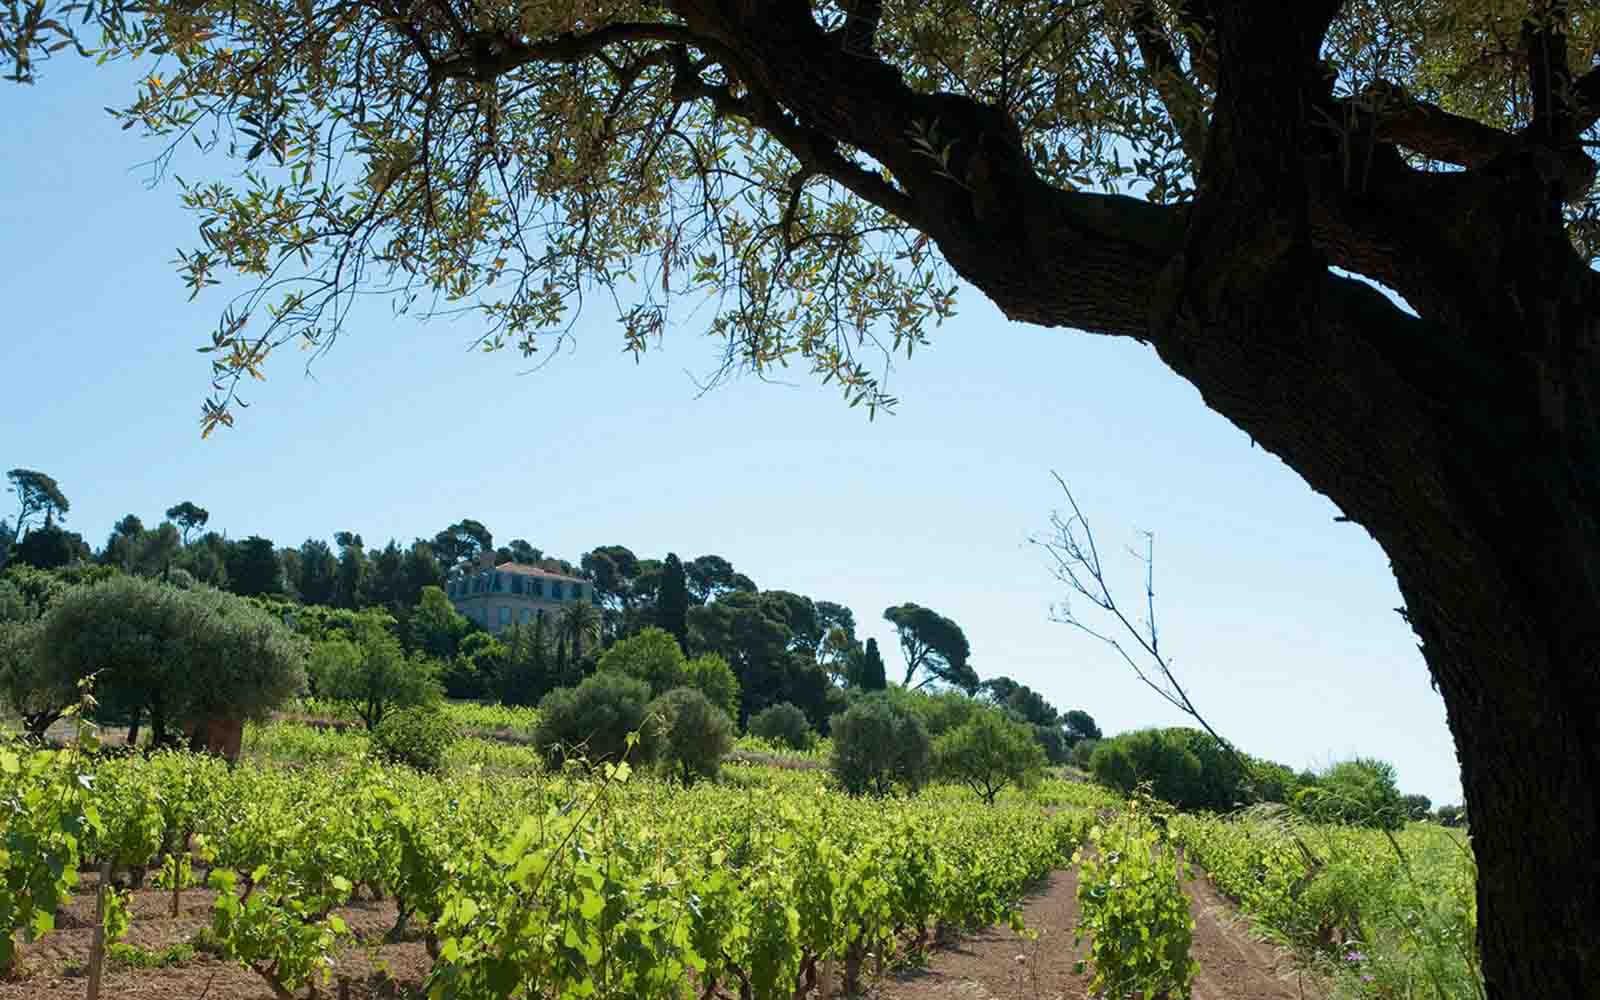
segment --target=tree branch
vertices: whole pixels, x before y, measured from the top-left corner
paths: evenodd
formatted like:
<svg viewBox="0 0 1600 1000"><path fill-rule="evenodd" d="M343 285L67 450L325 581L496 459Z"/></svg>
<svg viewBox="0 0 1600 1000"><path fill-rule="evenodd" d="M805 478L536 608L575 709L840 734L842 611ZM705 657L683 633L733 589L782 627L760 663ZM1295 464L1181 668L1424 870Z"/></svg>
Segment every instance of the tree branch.
<svg viewBox="0 0 1600 1000"><path fill-rule="evenodd" d="M1521 35L1528 66L1532 111L1529 132L1536 139L1552 147L1564 145L1576 138L1577 132L1572 130L1573 107L1572 78L1567 42L1569 15L1567 0L1535 0L1528 16L1522 23Z"/></svg>
<svg viewBox="0 0 1600 1000"><path fill-rule="evenodd" d="M1560 182L1564 199L1571 202L1585 198L1595 178L1596 164L1576 143L1569 141L1554 145L1541 137L1533 125L1517 132L1508 132L1450 112L1434 104L1414 98L1403 87L1384 81L1368 87L1361 95L1337 103L1352 114L1354 128L1367 130L1376 141L1392 144L1435 161L1477 170L1497 160L1529 152L1536 147L1553 152L1559 159ZM1596 100L1600 102L1600 71L1593 86ZM1600 118L1600 103L1593 113Z"/></svg>
<svg viewBox="0 0 1600 1000"><path fill-rule="evenodd" d="M472 31L462 40L462 50L433 64L432 71L435 76L486 81L530 63L557 64L573 64L597 55L608 46L625 42L652 41L706 47L706 40L695 37L684 25L644 22L626 22L613 24L585 33L568 32L530 44L503 32Z"/></svg>
<svg viewBox="0 0 1600 1000"><path fill-rule="evenodd" d="M1206 137L1205 104L1200 90L1185 74L1166 31L1158 19L1152 2L1142 0L1133 6L1131 27L1143 61L1161 99L1178 130L1185 154L1197 172L1202 162Z"/></svg>

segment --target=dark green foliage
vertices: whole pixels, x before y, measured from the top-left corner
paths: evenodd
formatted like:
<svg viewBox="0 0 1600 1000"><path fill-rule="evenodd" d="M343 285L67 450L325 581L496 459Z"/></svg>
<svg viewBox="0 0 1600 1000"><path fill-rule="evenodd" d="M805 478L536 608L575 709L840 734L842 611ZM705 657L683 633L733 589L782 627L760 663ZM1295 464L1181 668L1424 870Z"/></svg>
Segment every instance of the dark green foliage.
<svg viewBox="0 0 1600 1000"><path fill-rule="evenodd" d="M869 638L866 643L862 658L853 671L849 679L852 687L868 692L884 690L887 686L886 668L875 638Z"/></svg>
<svg viewBox="0 0 1600 1000"><path fill-rule="evenodd" d="M538 697L530 701L515 700L522 697L506 670L508 649L499 639L485 631L475 630L468 633L459 644L457 656L446 662L441 678L447 696L454 698L480 698L496 692L501 700L511 704L534 704ZM508 690L507 684L514 685Z"/></svg>
<svg viewBox="0 0 1600 1000"><path fill-rule="evenodd" d="M967 722L976 714L990 710L985 704L957 690L946 689L934 691L895 687L888 690L885 696L898 706L918 718L931 737L935 739Z"/></svg>
<svg viewBox="0 0 1600 1000"><path fill-rule="evenodd" d="M1124 795L1130 794L1140 781L1140 775L1128 746L1119 739L1098 742L1090 755L1089 768L1096 781Z"/></svg>
<svg viewBox="0 0 1600 1000"><path fill-rule="evenodd" d="M969 664L970 648L963 631L954 621L927 608L910 602L884 610L883 618L896 628L906 664L903 686L910 687L920 671L924 676L915 686L919 688L934 682L950 685L971 694L980 686L977 674Z"/></svg>
<svg viewBox="0 0 1600 1000"><path fill-rule="evenodd" d="M1410 821L1423 821L1430 818L1432 807L1431 799L1427 795L1417 794L1407 794L1402 797L1402 806L1406 819Z"/></svg>
<svg viewBox="0 0 1600 1000"><path fill-rule="evenodd" d="M1103 734L1093 718L1085 711L1076 709L1067 711L1060 719L1069 747L1082 740L1099 740L1103 738Z"/></svg>
<svg viewBox="0 0 1600 1000"><path fill-rule="evenodd" d="M80 534L63 530L59 525L49 524L30 531L13 550L13 562L45 570L49 570L67 566L77 562L86 562L92 558L92 551Z"/></svg>
<svg viewBox="0 0 1600 1000"><path fill-rule="evenodd" d="M351 610L365 607L368 603L368 579L370 572L370 562L366 555L363 540L359 534L347 531L336 532L336 542L340 549L336 578L334 605Z"/></svg>
<svg viewBox="0 0 1600 1000"><path fill-rule="evenodd" d="M77 698L76 684L70 674L56 668L39 655L38 646L43 622L32 620L0 621L0 702L20 717L27 732L35 738L41 738L48 727L63 715L65 711ZM4 593L0 590L0 603L6 603Z"/></svg>
<svg viewBox="0 0 1600 1000"><path fill-rule="evenodd" d="M477 558L480 553L493 550L492 535L484 525L472 519L464 519L435 535L432 546L433 551L446 573Z"/></svg>
<svg viewBox="0 0 1600 1000"><path fill-rule="evenodd" d="M473 630L472 623L459 613L441 588L425 584L421 589L419 599L408 619L407 626L411 648L440 661L449 661L457 655L461 641Z"/></svg>
<svg viewBox="0 0 1600 1000"><path fill-rule="evenodd" d="M795 750L806 750L815 742L815 735L804 712L791 703L783 702L770 706L750 718L747 731L752 735L776 744L783 745Z"/></svg>
<svg viewBox="0 0 1600 1000"><path fill-rule="evenodd" d="M424 771L437 771L443 766L446 754L459 735L454 726L437 705L416 705L389 713L371 732L371 749L373 754L390 763L403 764Z"/></svg>
<svg viewBox="0 0 1600 1000"><path fill-rule="evenodd" d="M687 653L689 646L688 619L689 598L684 567L675 553L669 553L663 563L656 605L657 618L659 625L676 639L680 648Z"/></svg>
<svg viewBox="0 0 1600 1000"><path fill-rule="evenodd" d="M57 519L64 517L70 509L70 503L52 476L33 470L17 468L9 471L5 476L10 483L9 491L15 495L17 506L15 515L8 519L0 519L0 526L6 529L0 540L0 570L6 566L10 558L12 549L27 530L40 523L49 527Z"/></svg>
<svg viewBox="0 0 1600 1000"><path fill-rule="evenodd" d="M812 685L791 685L787 674L800 662L790 656L789 646L794 634L785 623L774 616L775 606L762 602L757 594L737 590L726 592L711 603L691 608L688 616L692 643L697 650L718 653L728 662L739 682L741 694L740 719L746 723L751 715L778 701L789 700L806 707L805 700L821 701L825 678L809 700Z"/></svg>
<svg viewBox="0 0 1600 1000"><path fill-rule="evenodd" d="M648 747L665 768L677 774L686 785L700 778L714 778L719 774L721 763L733 747L734 726L727 714L715 706L698 690L684 687L672 690L657 698L646 709L655 731Z"/></svg>
<svg viewBox="0 0 1600 1000"><path fill-rule="evenodd" d="M1389 762L1371 758L1356 758L1333 764L1316 778L1315 786L1300 789L1295 798L1295 808L1312 820L1393 830L1402 828L1406 820L1406 808L1397 786L1395 769Z"/></svg>
<svg viewBox="0 0 1600 1000"><path fill-rule="evenodd" d="M281 569L277 553L271 540L253 535L241 541L228 543L226 563L229 586L233 593L243 596L278 594L284 591Z"/></svg>
<svg viewBox="0 0 1600 1000"><path fill-rule="evenodd" d="M1448 804L1439 807L1436 814L1436 820L1443 826L1453 828L1463 827L1467 825L1467 815L1465 806L1456 804Z"/></svg>
<svg viewBox="0 0 1600 1000"><path fill-rule="evenodd" d="M209 521L209 512L191 501L183 501L164 511L166 518L178 526L181 532L181 540L186 546L189 542L191 533L204 527Z"/></svg>
<svg viewBox="0 0 1600 1000"><path fill-rule="evenodd" d="M1068 763L1070 749L1060 728L1051 726L1033 726L1034 737L1050 764L1057 765Z"/></svg>
<svg viewBox="0 0 1600 1000"><path fill-rule="evenodd" d="M338 560L327 543L319 539L307 539L299 549L299 576L297 587L301 600L307 604L332 605L336 594L338 571Z"/></svg>
<svg viewBox="0 0 1600 1000"><path fill-rule="evenodd" d="M502 631L498 641L502 651L499 661L498 677L494 679L493 688L504 703L515 705L534 705L564 680L556 671L544 618L537 617L531 624L516 624Z"/></svg>
<svg viewBox="0 0 1600 1000"><path fill-rule="evenodd" d="M259 719L304 689L304 645L278 620L252 603L205 587L184 590L139 578L120 576L89 586L73 588L44 618L36 652L44 669L72 682L96 672L96 693L105 711L118 717L148 717L155 741L164 742L184 723L215 717Z"/></svg>
<svg viewBox="0 0 1600 1000"><path fill-rule="evenodd" d="M590 761L621 760L627 750L627 734L642 729L651 692L645 682L616 671L594 673L575 688L559 688L550 692L540 703L540 717L534 738L539 749L552 760L579 756ZM648 759L648 753L640 753L637 759Z"/></svg>
<svg viewBox="0 0 1600 1000"><path fill-rule="evenodd" d="M922 786L929 774L931 759L931 743L926 729L914 715L880 695L861 699L829 722L833 744L830 771L841 787L850 794L886 795L898 788L914 791Z"/></svg>
<svg viewBox="0 0 1600 1000"><path fill-rule="evenodd" d="M1183 727L1148 729L1125 733L1097 744L1090 759L1090 768L1098 781L1126 795L1138 784L1149 783L1154 796L1181 809L1230 810L1250 799L1250 792L1245 773L1239 762L1208 733Z"/></svg>
<svg viewBox="0 0 1600 1000"><path fill-rule="evenodd" d="M716 600L727 594L739 592L756 593L757 587L748 577L735 571L731 563L722 557L715 555L702 555L684 566L690 595L694 603L703 605Z"/></svg>
<svg viewBox="0 0 1600 1000"><path fill-rule="evenodd" d="M1101 744L1101 740L1095 739L1085 739L1073 744L1069 752L1069 763L1083 770L1090 770L1092 755Z"/></svg>
<svg viewBox="0 0 1600 1000"><path fill-rule="evenodd" d="M1027 786L1037 781L1046 763L1044 752L1035 738L1031 726L1008 719L994 710L981 710L966 722L941 736L934 744L935 771L946 780L964 784L974 791L988 804L993 804L997 795L1008 785Z"/></svg>
<svg viewBox="0 0 1600 1000"><path fill-rule="evenodd" d="M1036 726L1053 727L1059 723L1058 713L1038 692L1008 677L1001 676L982 682L980 689L992 703L1021 720Z"/></svg>

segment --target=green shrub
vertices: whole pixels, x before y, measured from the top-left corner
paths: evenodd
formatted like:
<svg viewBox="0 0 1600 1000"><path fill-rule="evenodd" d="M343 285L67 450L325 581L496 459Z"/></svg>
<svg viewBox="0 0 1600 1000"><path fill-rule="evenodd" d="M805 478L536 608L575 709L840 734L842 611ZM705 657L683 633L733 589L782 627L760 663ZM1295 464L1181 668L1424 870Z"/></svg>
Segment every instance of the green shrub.
<svg viewBox="0 0 1600 1000"><path fill-rule="evenodd" d="M705 653L686 662L685 667L685 684L700 691L712 704L726 712L730 718L736 718L739 711L741 691L740 682L725 658L715 653Z"/></svg>
<svg viewBox="0 0 1600 1000"><path fill-rule="evenodd" d="M443 694L438 679L439 665L419 652L408 657L390 629L394 620L382 612L361 612L352 624L350 637L330 637L314 645L311 658L311 673L319 697L345 703L364 721L369 730L375 729L392 710L437 702Z"/></svg>
<svg viewBox="0 0 1600 1000"><path fill-rule="evenodd" d="M618 641L606 650L599 658L597 668L601 673L616 672L645 681L653 695L657 696L684 685L686 681L686 661L675 637L670 633L655 627L647 627L635 635Z"/></svg>
<svg viewBox="0 0 1600 1000"><path fill-rule="evenodd" d="M621 759L627 751L627 733L642 730L651 691L644 681L613 671L602 671L587 678L575 688L559 688L546 695L539 705L540 718L534 734L534 744L547 759L582 757L592 761ZM648 760L648 752L635 755Z"/></svg>
<svg viewBox="0 0 1600 1000"><path fill-rule="evenodd" d="M698 778L714 778L719 774L721 763L733 747L734 724L729 716L694 688L682 687L670 691L651 702L646 712L658 729L649 744L663 765L677 772L685 784L690 784Z"/></svg>
<svg viewBox="0 0 1600 1000"><path fill-rule="evenodd" d="M1245 772L1233 754L1208 733L1183 727L1132 731L1099 743L1092 752L1089 766L1097 781L1124 794L1131 793L1136 785L1148 783L1155 797L1183 809L1232 810L1249 796Z"/></svg>
<svg viewBox="0 0 1600 1000"><path fill-rule="evenodd" d="M815 735L803 711L791 703L782 702L771 706L752 716L747 727L747 732L766 741L802 751L809 749L815 740Z"/></svg>
<svg viewBox="0 0 1600 1000"><path fill-rule="evenodd" d="M403 764L425 771L437 771L443 766L446 754L459 735L454 725L439 708L431 705L420 705L397 710L387 715L371 733L370 745L373 754L391 763Z"/></svg>
<svg viewBox="0 0 1600 1000"><path fill-rule="evenodd" d="M1102 739L1086 738L1074 743L1069 752L1069 763L1083 770L1090 770L1093 752L1101 745Z"/></svg>
<svg viewBox="0 0 1600 1000"><path fill-rule="evenodd" d="M898 787L914 791L927 780L932 748L927 731L919 719L881 695L865 697L831 720L830 732L833 742L829 770L842 788L850 794L887 794Z"/></svg>
<svg viewBox="0 0 1600 1000"><path fill-rule="evenodd" d="M1046 762L1044 751L1036 740L1031 726L1006 719L994 710L984 710L938 738L934 750L937 773L947 780L967 785L991 806L999 792L1009 785L1028 786L1037 780Z"/></svg>
<svg viewBox="0 0 1600 1000"><path fill-rule="evenodd" d="M1294 800L1296 809L1315 821L1394 830L1402 829L1406 821L1406 806L1397 786L1395 768L1386 761L1368 758L1356 758L1334 764L1318 777L1314 786L1301 789Z"/></svg>

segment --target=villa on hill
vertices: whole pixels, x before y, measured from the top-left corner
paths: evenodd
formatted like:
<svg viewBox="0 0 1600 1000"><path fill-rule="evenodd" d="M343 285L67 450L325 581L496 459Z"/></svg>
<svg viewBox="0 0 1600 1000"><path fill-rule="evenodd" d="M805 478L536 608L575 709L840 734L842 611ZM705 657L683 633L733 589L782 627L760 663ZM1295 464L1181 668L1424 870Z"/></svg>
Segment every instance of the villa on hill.
<svg viewBox="0 0 1600 1000"><path fill-rule="evenodd" d="M485 566L447 580L447 593L456 609L464 616L495 633L514 623L529 623L546 614L555 615L566 605L584 599L592 599L592 585L587 581L525 564L510 562L489 568Z"/></svg>

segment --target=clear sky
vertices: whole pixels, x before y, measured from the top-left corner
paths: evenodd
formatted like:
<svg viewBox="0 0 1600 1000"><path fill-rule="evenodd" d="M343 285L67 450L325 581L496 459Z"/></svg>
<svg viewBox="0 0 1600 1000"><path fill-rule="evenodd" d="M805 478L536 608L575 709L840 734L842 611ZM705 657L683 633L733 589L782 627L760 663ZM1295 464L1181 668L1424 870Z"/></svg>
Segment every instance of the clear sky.
<svg viewBox="0 0 1600 1000"><path fill-rule="evenodd" d="M0 468L33 467L56 476L73 505L66 524L99 547L116 519L131 511L151 524L180 499L197 501L231 537L262 533L282 546L354 529L371 545L429 535L466 516L485 522L500 545L518 536L571 561L598 544L624 544L642 556L721 554L758 583L849 605L895 669L900 657L881 610L908 600L934 608L964 626L981 676L1011 675L1061 707L1087 709L1106 731L1180 722L1108 649L1048 617L1064 592L1027 536L1044 531L1061 498L1050 470L1066 478L1092 520L1104 553L1156 534L1157 616L1186 686L1218 730L1252 752L1304 768L1363 753L1394 761L1404 790L1460 801L1454 748L1383 553L1359 526L1335 523L1336 508L1214 412L1146 348L1131 342L1009 324L977 292L965 291L959 317L888 377L899 411L871 422L829 388L742 380L699 396L693 376L710 372L719 348L694 324L671 330L662 349L634 364L611 314L585 316L574 348L535 373L515 353L476 353L471 321L419 323L376 303L357 313L339 344L306 372L300 356L276 356L234 428L200 441L198 419L210 368L199 347L226 300L218 293L190 303L169 261L194 238L174 184L145 186L156 144L120 130L101 109L125 101L130 73L58 58L32 89L0 84L0 111L10 150L0 169ZM1139 598L1141 567L1130 558L1108 561L1123 602ZM185 176L228 176L229 162L181 162Z"/></svg>

